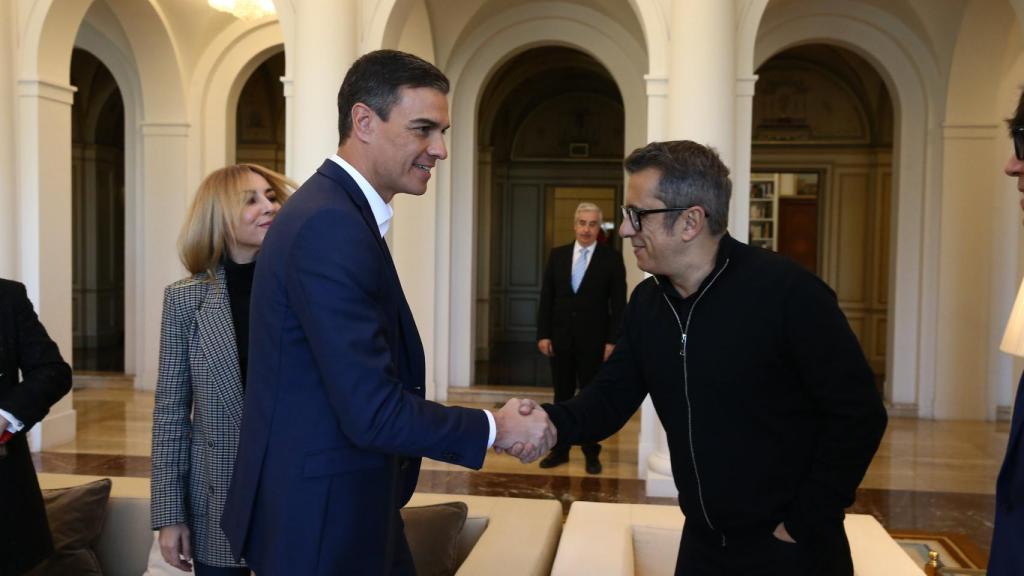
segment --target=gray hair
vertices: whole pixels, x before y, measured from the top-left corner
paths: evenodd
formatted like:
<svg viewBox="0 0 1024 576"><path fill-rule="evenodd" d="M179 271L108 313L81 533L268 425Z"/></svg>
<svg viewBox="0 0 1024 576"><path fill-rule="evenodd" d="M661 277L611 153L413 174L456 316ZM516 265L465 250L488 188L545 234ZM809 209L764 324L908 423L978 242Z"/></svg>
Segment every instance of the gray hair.
<svg viewBox="0 0 1024 576"><path fill-rule="evenodd" d="M577 207L575 211L574 218L578 218L582 212L597 212L599 216L599 220L603 221L603 212L600 207L593 203L584 201L580 203Z"/></svg>
<svg viewBox="0 0 1024 576"><path fill-rule="evenodd" d="M625 170L630 174L649 168L654 168L660 172L657 194L667 207L680 208L700 205L705 211L710 232L714 235L722 234L727 228L731 186L728 169L723 163L714 149L691 141L676 141L654 142L633 151L624 161ZM680 213L666 213L663 222L667 230L674 225Z"/></svg>

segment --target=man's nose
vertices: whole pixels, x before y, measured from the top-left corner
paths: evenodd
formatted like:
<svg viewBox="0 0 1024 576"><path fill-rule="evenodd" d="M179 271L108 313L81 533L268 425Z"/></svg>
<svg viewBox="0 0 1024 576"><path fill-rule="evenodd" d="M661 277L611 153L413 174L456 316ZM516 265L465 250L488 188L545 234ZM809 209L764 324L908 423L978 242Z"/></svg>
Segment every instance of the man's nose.
<svg viewBox="0 0 1024 576"><path fill-rule="evenodd" d="M433 140L427 152L434 158L442 160L447 158L448 154L447 148L442 134L438 134Z"/></svg>
<svg viewBox="0 0 1024 576"><path fill-rule="evenodd" d="M1005 174L1012 177L1020 176L1023 171L1024 173L1024 161L1018 160L1015 154L1011 154L1004 168Z"/></svg>
<svg viewBox="0 0 1024 576"><path fill-rule="evenodd" d="M630 220L625 217L619 227L619 233L621 237L626 238L633 236L636 233L632 226Z"/></svg>

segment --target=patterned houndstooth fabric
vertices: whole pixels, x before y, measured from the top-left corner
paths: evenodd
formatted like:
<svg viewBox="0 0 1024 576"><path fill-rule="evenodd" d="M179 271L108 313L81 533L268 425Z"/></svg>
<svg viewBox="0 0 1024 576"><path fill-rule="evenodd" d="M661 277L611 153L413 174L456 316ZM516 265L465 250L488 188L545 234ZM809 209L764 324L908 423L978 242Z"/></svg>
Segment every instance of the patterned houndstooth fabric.
<svg viewBox="0 0 1024 576"><path fill-rule="evenodd" d="M206 273L176 282L165 289L161 332L158 381L155 396L152 453L151 520L154 529L177 523L187 523L191 530L192 555L204 564L216 566L235 566L228 543L220 527L220 521L237 451L243 396L238 359L224 270L221 266L212 283Z"/></svg>

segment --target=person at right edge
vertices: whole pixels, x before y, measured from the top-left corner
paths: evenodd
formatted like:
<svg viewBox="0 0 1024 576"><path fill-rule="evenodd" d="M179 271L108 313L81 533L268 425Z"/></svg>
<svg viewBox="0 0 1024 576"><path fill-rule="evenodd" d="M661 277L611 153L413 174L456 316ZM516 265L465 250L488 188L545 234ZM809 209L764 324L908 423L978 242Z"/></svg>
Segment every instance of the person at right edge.
<svg viewBox="0 0 1024 576"><path fill-rule="evenodd" d="M1017 389L1006 454L997 479L993 535L987 572L991 576L1016 576L1024 574L1024 512L1020 509L1024 501L1024 460L1021 456L1022 445L1021 438L1024 426L1024 375ZM1024 94L1022 92L1013 118L1008 120L1008 126L1013 145L1013 152L1004 169L1007 176L1017 179L1017 189L1024 194ZM1024 211L1024 198L1020 205Z"/></svg>
<svg viewBox="0 0 1024 576"><path fill-rule="evenodd" d="M731 185L726 167L712 149L690 141L655 142L633 152L624 163L629 176L621 235L630 240L640 268L652 275L636 287L627 306L622 333L613 353L590 384L572 400L544 407L557 430L558 445L595 443L621 429L649 393L667 435L680 506L686 517L675 575L853 575L852 557L842 521L883 435L888 418L868 363L832 291L823 281L788 258L737 241L726 232Z"/></svg>

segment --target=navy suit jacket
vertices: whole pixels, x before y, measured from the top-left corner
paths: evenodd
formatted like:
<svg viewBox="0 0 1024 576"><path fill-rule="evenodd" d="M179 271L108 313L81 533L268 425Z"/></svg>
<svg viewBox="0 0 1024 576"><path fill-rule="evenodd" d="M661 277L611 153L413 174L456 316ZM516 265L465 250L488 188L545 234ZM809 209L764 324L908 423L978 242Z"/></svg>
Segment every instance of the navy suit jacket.
<svg viewBox="0 0 1024 576"><path fill-rule="evenodd" d="M365 196L345 170L329 159L295 193L278 214L260 250L252 291L248 377L239 448L221 525L236 556L244 557L257 574L391 574L394 566L409 559L398 509L412 497L422 456L477 469L483 464L490 427L484 411L445 406L424 400L425 364L421 341L394 266Z"/></svg>
<svg viewBox="0 0 1024 576"><path fill-rule="evenodd" d="M1024 374L1018 386L1007 450L997 481L996 492L996 511L992 545L987 573L992 576L1012 576L1024 574L1024 507L1024 455L1020 454L1024 448L1021 437L1024 433Z"/></svg>

